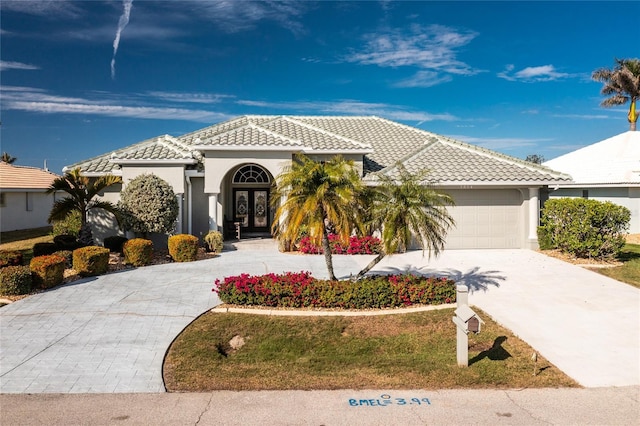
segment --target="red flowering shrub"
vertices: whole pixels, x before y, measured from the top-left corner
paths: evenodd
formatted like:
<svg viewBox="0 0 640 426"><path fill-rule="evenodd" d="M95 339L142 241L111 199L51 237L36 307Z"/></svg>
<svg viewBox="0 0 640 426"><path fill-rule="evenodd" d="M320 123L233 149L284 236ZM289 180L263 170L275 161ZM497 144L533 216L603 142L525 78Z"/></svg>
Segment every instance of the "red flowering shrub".
<svg viewBox="0 0 640 426"><path fill-rule="evenodd" d="M399 307L420 304L433 304L452 303L455 299L455 281L445 278L427 277L411 275L368 276L358 281L333 281L314 279L309 272L288 273L282 274L268 274L260 276L252 276L245 274L216 280L214 290L225 304L299 308L304 307L358 309Z"/></svg>
<svg viewBox="0 0 640 426"><path fill-rule="evenodd" d="M30 269L32 273L32 281L34 285L44 289L50 288L60 284L63 282L64 272L66 265L66 259L62 256L53 254L55 255L48 255L35 257L30 260Z"/></svg>
<svg viewBox="0 0 640 426"><path fill-rule="evenodd" d="M369 236L362 237L354 236L350 236L348 244L342 244L336 234L329 234L328 237L332 254L379 254L381 251L381 241L377 237ZM303 253L308 254L323 254L323 248L312 244L310 237L306 236L298 242L298 250Z"/></svg>

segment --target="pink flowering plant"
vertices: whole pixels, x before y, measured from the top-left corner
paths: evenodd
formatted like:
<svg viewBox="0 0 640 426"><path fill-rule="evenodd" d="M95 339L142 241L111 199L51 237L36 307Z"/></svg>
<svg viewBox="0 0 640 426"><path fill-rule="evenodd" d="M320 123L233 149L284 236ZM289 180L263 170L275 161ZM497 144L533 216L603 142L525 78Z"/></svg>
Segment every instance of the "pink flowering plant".
<svg viewBox="0 0 640 426"><path fill-rule="evenodd" d="M371 236L360 237L356 236L351 236L347 244L341 243L338 236L335 234L329 234L328 237L332 254L379 254L381 251L381 242L379 238ZM304 236L298 243L298 250L303 253L308 254L322 254L323 252L322 247L314 245L311 241L310 237Z"/></svg>
<svg viewBox="0 0 640 426"><path fill-rule="evenodd" d="M309 272L289 272L282 274L270 274L255 276L244 274L216 280L214 290L225 304L295 308L327 308L360 309L405 307L415 305L434 305L455 302L455 282L449 278L429 277L408 274L402 275L371 275L357 281L334 281L314 279Z"/></svg>

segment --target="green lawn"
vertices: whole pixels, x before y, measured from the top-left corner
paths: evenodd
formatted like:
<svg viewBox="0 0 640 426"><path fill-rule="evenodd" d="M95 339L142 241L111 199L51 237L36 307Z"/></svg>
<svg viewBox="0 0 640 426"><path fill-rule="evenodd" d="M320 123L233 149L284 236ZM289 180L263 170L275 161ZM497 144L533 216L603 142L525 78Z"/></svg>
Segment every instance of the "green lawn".
<svg viewBox="0 0 640 426"><path fill-rule="evenodd" d="M618 258L621 261L625 263L620 266L609 268L600 268L594 270L598 272L615 279L619 281L624 282L640 289L640 245L636 244L626 244Z"/></svg>
<svg viewBox="0 0 640 426"><path fill-rule="evenodd" d="M456 328L451 320L453 309L418 313L360 317L293 317L222 313L207 313L197 319L183 331L170 347L164 366L165 383L169 391L324 389L367 389L521 388L528 387L573 387L578 385L546 360L539 357L537 365L540 370L534 377L533 349L478 309L479 314L486 322L481 334L470 336L470 367L458 368L456 361ZM243 337L247 343L235 352L228 343L236 335Z"/></svg>
<svg viewBox="0 0 640 426"><path fill-rule="evenodd" d="M51 234L52 227L45 227L41 228L37 228L24 230L4 232L0 233L0 250L22 251L23 255L23 263L27 265L33 256L33 252L32 249L34 244L42 242L53 242L53 237Z"/></svg>

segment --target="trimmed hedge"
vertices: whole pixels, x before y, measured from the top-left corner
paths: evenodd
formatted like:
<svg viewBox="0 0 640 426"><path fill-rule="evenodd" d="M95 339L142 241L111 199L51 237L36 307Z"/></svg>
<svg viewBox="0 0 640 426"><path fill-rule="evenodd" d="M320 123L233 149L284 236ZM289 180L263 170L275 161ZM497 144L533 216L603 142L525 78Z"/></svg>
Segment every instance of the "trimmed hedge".
<svg viewBox="0 0 640 426"><path fill-rule="evenodd" d="M557 249L578 257L604 259L614 257L618 254L624 245L626 232L629 226L630 212L628 208L608 202L578 198L559 198L546 201L542 210L541 225L538 229L538 242L541 249Z"/></svg>
<svg viewBox="0 0 640 426"><path fill-rule="evenodd" d="M168 237L168 251L173 260L177 262L188 262L197 260L197 255L199 244L198 238L192 235L186 234L179 234Z"/></svg>
<svg viewBox="0 0 640 426"><path fill-rule="evenodd" d="M94 276L106 273L108 269L109 257L109 250L105 248L96 246L89 246L80 248L73 251L73 268L80 276Z"/></svg>
<svg viewBox="0 0 640 426"><path fill-rule="evenodd" d="M28 294L32 288L32 275L29 266L7 266L7 267L0 269L0 295L19 295Z"/></svg>
<svg viewBox="0 0 640 426"><path fill-rule="evenodd" d="M70 270L73 266L73 251L69 250L59 250L52 254L55 255L60 256L64 258L65 260L65 267Z"/></svg>
<svg viewBox="0 0 640 426"><path fill-rule="evenodd" d="M33 284L40 288L45 289L53 287L62 283L64 278L64 272L66 264L66 259L62 256L57 255L46 255L32 258L29 266L32 274Z"/></svg>
<svg viewBox="0 0 640 426"><path fill-rule="evenodd" d="M223 248L223 240L224 240L222 232L212 230L208 232L204 239L207 246L208 251L216 253L221 253Z"/></svg>
<svg viewBox="0 0 640 426"><path fill-rule="evenodd" d="M112 252L123 253L123 246L128 240L128 238L121 236L116 235L114 236L109 236L104 239L104 247L109 249L111 253Z"/></svg>
<svg viewBox="0 0 640 426"><path fill-rule="evenodd" d="M418 304L432 304L453 303L456 298L455 282L451 279L411 275L367 276L358 281L333 281L314 279L309 272L290 273L282 274L270 274L259 276L251 276L247 274L227 277L222 280L216 280L214 290L225 304L297 308L332 308L355 309L384 308L403 307Z"/></svg>
<svg viewBox="0 0 640 426"><path fill-rule="evenodd" d="M77 239L74 235L64 234L56 235L53 240L57 247L57 250L68 250L72 251L81 246Z"/></svg>
<svg viewBox="0 0 640 426"><path fill-rule="evenodd" d="M376 237L370 236L361 237L355 236L351 236L347 244L341 243L338 236L334 234L329 234L328 236L331 252L333 254L378 254L381 252L382 246L380 239ZM303 253L308 254L319 254L323 253L322 247L314 245L309 236L303 236L298 243L298 250Z"/></svg>
<svg viewBox="0 0 640 426"><path fill-rule="evenodd" d="M124 262L136 266L144 266L149 264L152 262L153 250L153 244L150 240L139 238L135 238L127 241L123 246Z"/></svg>
<svg viewBox="0 0 640 426"><path fill-rule="evenodd" d="M33 246L33 257L43 256L46 255L50 255L61 249L54 243L43 242L41 243L35 243Z"/></svg>
<svg viewBox="0 0 640 426"><path fill-rule="evenodd" d="M22 265L23 258L23 254L19 251L14 251L2 250L0 253L0 269L9 266L18 266Z"/></svg>

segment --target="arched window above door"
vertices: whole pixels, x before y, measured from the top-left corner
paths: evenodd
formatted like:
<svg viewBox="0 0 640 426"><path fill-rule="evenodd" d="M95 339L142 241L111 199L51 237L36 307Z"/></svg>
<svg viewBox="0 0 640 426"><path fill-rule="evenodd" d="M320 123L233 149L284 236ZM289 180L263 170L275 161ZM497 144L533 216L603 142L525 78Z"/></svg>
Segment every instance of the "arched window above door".
<svg viewBox="0 0 640 426"><path fill-rule="evenodd" d="M253 165L244 166L237 170L233 178L233 183L239 184L254 183L269 183L270 179L268 173L264 169L257 165Z"/></svg>

